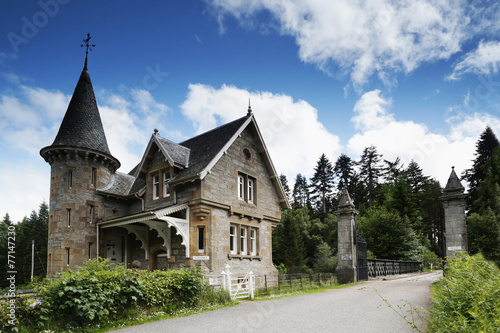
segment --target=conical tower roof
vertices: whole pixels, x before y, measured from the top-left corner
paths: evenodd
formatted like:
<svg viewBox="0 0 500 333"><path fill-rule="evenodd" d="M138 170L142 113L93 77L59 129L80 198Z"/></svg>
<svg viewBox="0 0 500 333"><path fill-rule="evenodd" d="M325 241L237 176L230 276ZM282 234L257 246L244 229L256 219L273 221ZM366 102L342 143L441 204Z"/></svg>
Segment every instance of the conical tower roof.
<svg viewBox="0 0 500 333"><path fill-rule="evenodd" d="M93 90L89 74L86 68L84 68L75 89L69 105L57 135L52 146L70 146L86 148L98 151L106 154L111 155L108 146Z"/></svg>
<svg viewBox="0 0 500 333"><path fill-rule="evenodd" d="M46 147L41 150L40 154L47 160L46 153L57 149L81 149L96 153L108 159L113 161L114 166L118 168L120 164L118 160L111 155L107 142L89 74L86 64L81 74L62 122L57 135L51 146Z"/></svg>

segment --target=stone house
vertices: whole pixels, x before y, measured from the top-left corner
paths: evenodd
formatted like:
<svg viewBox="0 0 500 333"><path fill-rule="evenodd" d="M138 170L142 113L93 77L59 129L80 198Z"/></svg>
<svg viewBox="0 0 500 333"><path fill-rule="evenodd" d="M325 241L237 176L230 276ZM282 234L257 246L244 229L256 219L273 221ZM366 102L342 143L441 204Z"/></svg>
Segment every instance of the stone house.
<svg viewBox="0 0 500 333"><path fill-rule="evenodd" d="M40 151L41 156L51 165L48 247L48 276L52 277L68 268L75 268L96 257L109 258L112 263L123 263L128 267L137 267L141 269L174 269L182 266L199 266L208 278L219 276L225 265L229 264L234 276L243 276L251 270L256 274L258 284L264 275L276 278L277 272L272 263L272 231L281 218L281 211L289 205L250 106L245 116L180 143L175 143L163 137L155 130L148 143L142 158L134 169L127 173L119 172L120 163L109 151L88 71L86 62L54 142Z"/></svg>

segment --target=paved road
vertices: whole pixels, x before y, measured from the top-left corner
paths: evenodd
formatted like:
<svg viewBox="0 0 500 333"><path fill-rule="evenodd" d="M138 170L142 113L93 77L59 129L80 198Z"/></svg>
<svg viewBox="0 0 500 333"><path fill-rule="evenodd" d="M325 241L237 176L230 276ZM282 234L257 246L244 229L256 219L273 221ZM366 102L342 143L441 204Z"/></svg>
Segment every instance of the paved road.
<svg viewBox="0 0 500 333"><path fill-rule="evenodd" d="M165 332L321 332L375 332L392 333L415 332L408 324L383 302L382 297L386 299L395 309L399 304L405 312L409 308L409 304L426 308L430 308L430 285L441 277L441 272L430 273L405 277L388 281L371 281L352 287L312 294L265 301L246 302L240 305L180 318L171 319L115 331L120 333Z"/></svg>

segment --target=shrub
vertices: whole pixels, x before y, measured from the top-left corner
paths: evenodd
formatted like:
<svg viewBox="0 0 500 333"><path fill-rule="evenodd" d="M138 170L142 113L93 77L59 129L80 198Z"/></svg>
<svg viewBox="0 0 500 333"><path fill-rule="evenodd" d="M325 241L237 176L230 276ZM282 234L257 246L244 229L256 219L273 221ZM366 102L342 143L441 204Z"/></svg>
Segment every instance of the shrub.
<svg viewBox="0 0 500 333"><path fill-rule="evenodd" d="M142 295L142 286L137 273L126 269L121 265L113 266L94 260L76 271L66 270L59 279L55 280L47 286L41 288L40 293L42 300L42 308L50 309L50 315L45 318L51 317L57 321L78 326L105 322L110 319L118 317L129 311L137 308L137 301Z"/></svg>
<svg viewBox="0 0 500 333"><path fill-rule="evenodd" d="M428 332L500 332L500 271L496 265L485 260L482 255L470 256L466 254L459 254L455 259L450 261L443 280L436 285L433 300L433 307L432 316Z"/></svg>
<svg viewBox="0 0 500 333"><path fill-rule="evenodd" d="M134 319L139 313L139 309L148 311L160 308L166 312L173 312L182 308L191 308L197 306L200 301L200 295L204 295L206 304L219 300L226 304L226 296L221 293L204 291L205 286L200 269L186 269L163 271L138 271L126 269L121 265L108 266L107 261L91 260L82 267L76 270L67 270L57 279L51 280L47 279L36 287L38 298L42 301L34 303L26 298L20 298L16 300L16 319L21 329L28 328L38 331L51 327L58 327L62 330L89 327L105 324L111 321L122 319ZM0 303L0 332L6 329L9 317L7 315L9 310L5 304Z"/></svg>

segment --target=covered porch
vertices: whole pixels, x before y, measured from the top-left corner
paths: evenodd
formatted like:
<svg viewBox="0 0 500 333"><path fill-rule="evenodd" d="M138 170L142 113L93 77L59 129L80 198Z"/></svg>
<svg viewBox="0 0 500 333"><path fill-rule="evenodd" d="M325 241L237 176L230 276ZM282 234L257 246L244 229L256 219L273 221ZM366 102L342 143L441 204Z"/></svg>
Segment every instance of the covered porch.
<svg viewBox="0 0 500 333"><path fill-rule="evenodd" d="M111 263L124 263L125 267L154 270L161 269L176 268L186 264L186 260L190 258L190 235L189 208L188 204L184 203L157 210L144 212L132 215L101 222L98 225L97 239L98 249L98 257L109 258Z"/></svg>

